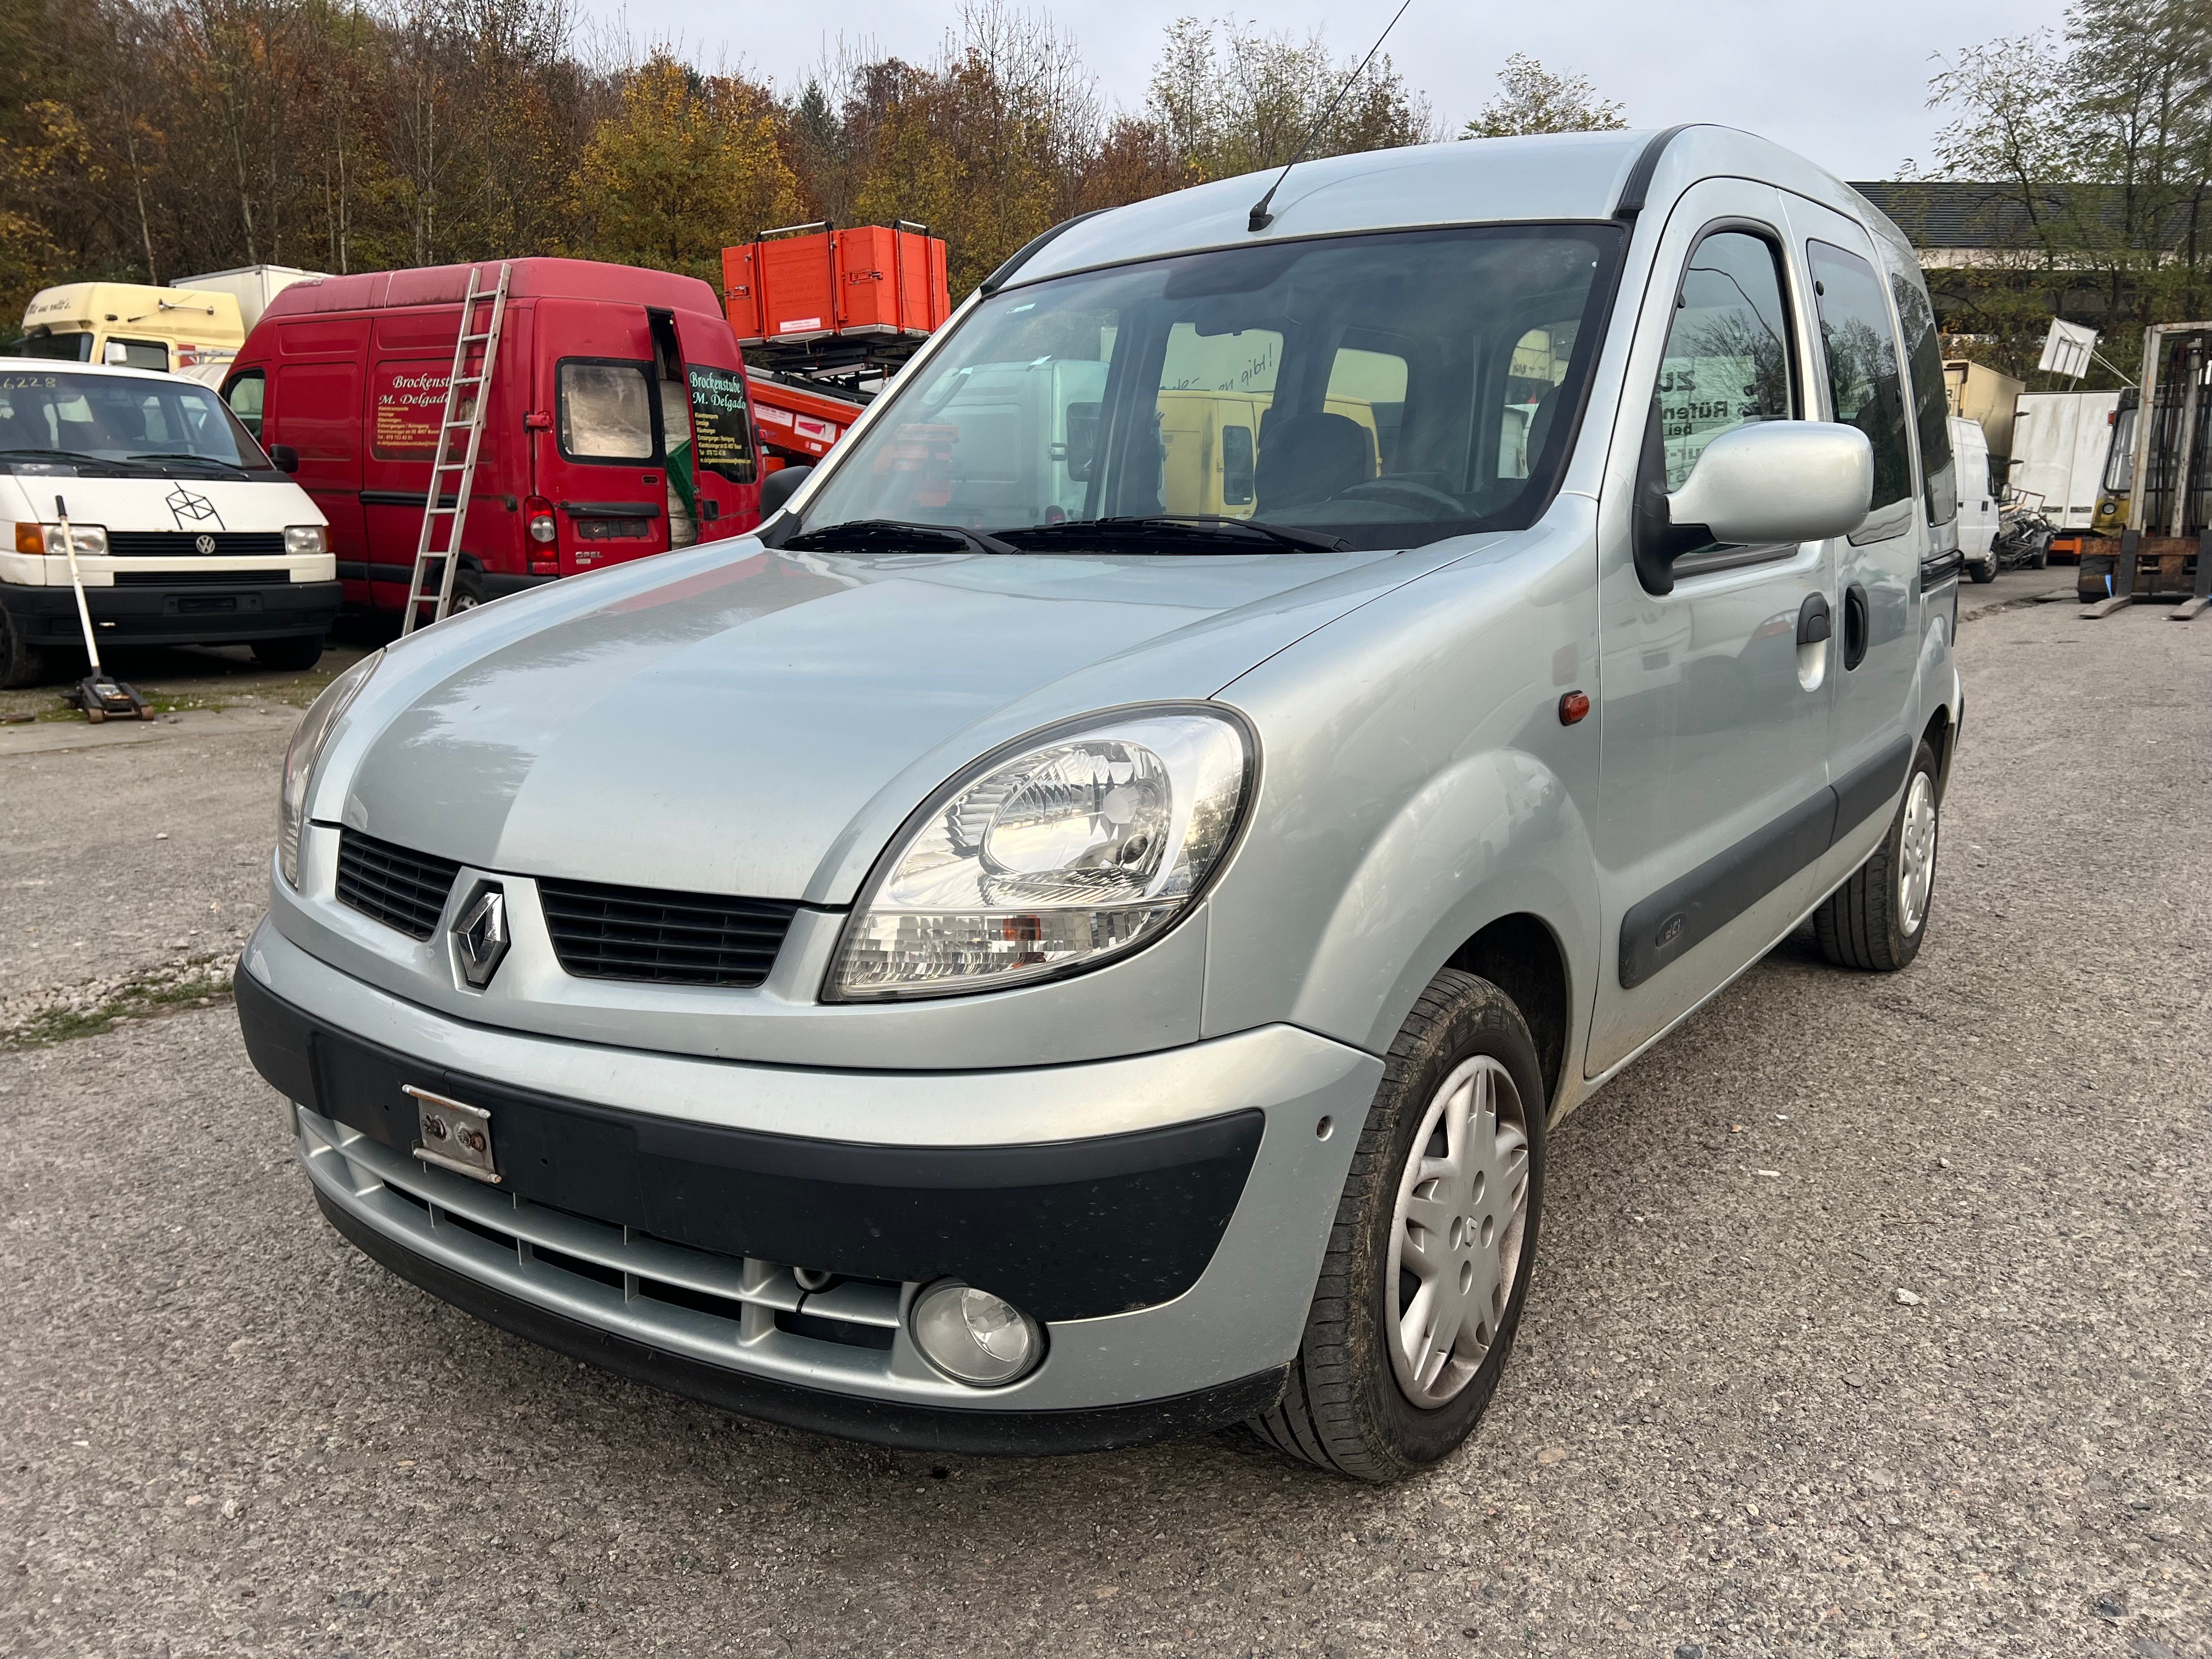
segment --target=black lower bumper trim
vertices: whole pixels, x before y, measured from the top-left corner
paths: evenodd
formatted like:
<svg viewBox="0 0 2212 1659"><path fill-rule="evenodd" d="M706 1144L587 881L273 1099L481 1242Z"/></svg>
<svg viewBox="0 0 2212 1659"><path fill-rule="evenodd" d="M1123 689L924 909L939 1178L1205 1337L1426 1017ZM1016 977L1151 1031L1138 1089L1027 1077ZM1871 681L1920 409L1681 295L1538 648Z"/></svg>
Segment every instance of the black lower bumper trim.
<svg viewBox="0 0 2212 1659"><path fill-rule="evenodd" d="M465 1311L544 1347L622 1376L750 1418L902 1449L971 1455L1042 1455L1092 1452L1197 1435L1261 1414L1278 1402L1287 1375L1287 1365L1192 1394L1110 1407L1055 1411L967 1411L889 1402L800 1387L730 1370L602 1331L514 1297L419 1256L349 1215L317 1190L317 1201L333 1226L360 1249L398 1276Z"/></svg>
<svg viewBox="0 0 2212 1659"><path fill-rule="evenodd" d="M173 586L88 586L85 592L88 609L102 647L239 642L325 634L335 621L343 599L340 582L241 583L233 588L198 576ZM0 584L0 606L16 620L17 631L28 645L82 645L82 627L72 587Z"/></svg>
<svg viewBox="0 0 2212 1659"><path fill-rule="evenodd" d="M721 1127L558 1097L383 1049L315 1018L276 995L241 965L234 975L237 1011L248 1053L259 1073L283 1093L406 1156L419 1141L420 1110L409 1085L485 1109L504 1188L530 1200L702 1249L872 1279L921 1283L949 1274L1000 1295L1045 1322L1111 1315L1170 1301L1195 1283L1213 1255L1241 1198L1264 1130L1264 1115L1253 1109L1131 1133L1037 1144L952 1147L835 1141Z"/></svg>

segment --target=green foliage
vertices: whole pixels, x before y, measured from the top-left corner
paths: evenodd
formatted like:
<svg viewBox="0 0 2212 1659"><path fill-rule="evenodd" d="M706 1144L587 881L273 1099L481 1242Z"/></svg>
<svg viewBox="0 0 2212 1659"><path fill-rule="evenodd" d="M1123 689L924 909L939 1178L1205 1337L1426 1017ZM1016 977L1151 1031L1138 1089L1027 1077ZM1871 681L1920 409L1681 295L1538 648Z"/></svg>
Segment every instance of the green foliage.
<svg viewBox="0 0 2212 1659"><path fill-rule="evenodd" d="M1483 138L1557 133L1621 130L1625 125L1622 104L1599 100L1590 82L1584 77L1551 72L1538 60L1521 53L1512 53L1498 76L1502 92L1463 128L1462 138Z"/></svg>
<svg viewBox="0 0 2212 1659"><path fill-rule="evenodd" d="M1358 58L1339 63L1317 33L1299 40L1285 33L1264 33L1230 18L1210 23L1186 16L1171 24L1152 78L1146 112L1169 156L1195 182L1280 167L1288 162L1358 65ZM1437 137L1427 103L1411 92L1389 58L1383 55L1348 88L1306 152L1310 156L1327 156L1426 142Z"/></svg>
<svg viewBox="0 0 2212 1659"><path fill-rule="evenodd" d="M2211 304L2205 216L2212 179L2212 4L2206 0L2076 0L2063 35L2048 30L1966 48L1945 61L1929 84L1929 106L1950 112L1926 169L1905 163L1906 179L1969 180L1987 187L1975 228L1994 245L1974 268L1947 273L1939 283L1945 332L1974 340L1973 356L2016 374L2032 374L2052 315L2097 328L2106 336L2103 354L2131 374L2145 325L2201 319ZM2084 386L2113 380L2101 368ZM1899 223L1917 234L1908 208Z"/></svg>
<svg viewBox="0 0 2212 1659"><path fill-rule="evenodd" d="M798 210L797 180L779 149L775 109L759 88L734 77L703 76L669 57L658 54L624 78L619 110L597 125L584 150L579 175L588 250L594 258L697 276L720 289L722 248L789 219Z"/></svg>

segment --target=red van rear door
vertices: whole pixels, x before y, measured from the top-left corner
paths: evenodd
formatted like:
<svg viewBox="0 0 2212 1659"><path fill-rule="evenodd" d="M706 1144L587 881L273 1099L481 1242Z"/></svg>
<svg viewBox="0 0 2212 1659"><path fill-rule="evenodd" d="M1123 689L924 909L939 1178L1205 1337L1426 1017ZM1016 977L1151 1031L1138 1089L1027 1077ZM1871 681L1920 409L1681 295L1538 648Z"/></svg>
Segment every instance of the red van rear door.
<svg viewBox="0 0 2212 1659"><path fill-rule="evenodd" d="M660 552L669 546L663 424L654 349L645 307L610 302L547 298L537 301L537 409L550 415L547 428L534 434L535 493L552 502L562 574Z"/></svg>
<svg viewBox="0 0 2212 1659"><path fill-rule="evenodd" d="M759 475L749 390L739 349L732 330L721 317L679 312L672 319L681 344L692 431L692 460L699 502L699 538L705 541L739 534L758 525Z"/></svg>

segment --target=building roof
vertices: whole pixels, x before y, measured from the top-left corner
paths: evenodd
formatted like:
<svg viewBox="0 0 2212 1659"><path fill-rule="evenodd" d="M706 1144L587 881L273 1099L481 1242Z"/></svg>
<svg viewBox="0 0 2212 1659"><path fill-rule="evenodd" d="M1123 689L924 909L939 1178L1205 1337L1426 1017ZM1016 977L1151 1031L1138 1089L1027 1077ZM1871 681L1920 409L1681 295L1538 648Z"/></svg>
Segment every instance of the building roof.
<svg viewBox="0 0 2212 1659"><path fill-rule="evenodd" d="M2116 187L2095 184L2057 184L2038 186L2025 197L2016 184L1949 180L1856 181L1852 186L1889 216L1920 250L1988 254L2037 248L2040 244L2039 224L2063 223L2069 245L2081 246L2087 230L2092 241L2121 246L2126 235L2124 198ZM2169 249L2182 246L2189 231L2185 208L2178 208L2168 222L2163 245Z"/></svg>

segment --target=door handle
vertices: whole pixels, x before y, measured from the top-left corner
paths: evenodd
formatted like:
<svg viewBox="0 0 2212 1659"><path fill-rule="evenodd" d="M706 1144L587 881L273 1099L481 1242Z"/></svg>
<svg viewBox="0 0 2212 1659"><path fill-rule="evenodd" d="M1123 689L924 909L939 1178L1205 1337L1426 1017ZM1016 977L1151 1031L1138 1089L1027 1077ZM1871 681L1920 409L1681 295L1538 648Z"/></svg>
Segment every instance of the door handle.
<svg viewBox="0 0 2212 1659"><path fill-rule="evenodd" d="M1801 606L1797 623L1796 642L1801 647L1827 641L1832 637L1832 629L1830 610L1824 595L1816 592L1807 595Z"/></svg>
<svg viewBox="0 0 2212 1659"><path fill-rule="evenodd" d="M1846 671L1853 670L1864 659L1870 642L1870 605L1867 590L1863 585L1855 582L1848 586L1844 594L1844 666Z"/></svg>

